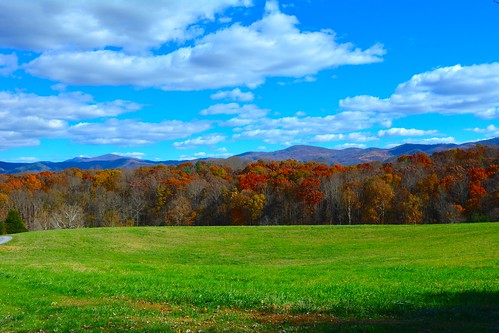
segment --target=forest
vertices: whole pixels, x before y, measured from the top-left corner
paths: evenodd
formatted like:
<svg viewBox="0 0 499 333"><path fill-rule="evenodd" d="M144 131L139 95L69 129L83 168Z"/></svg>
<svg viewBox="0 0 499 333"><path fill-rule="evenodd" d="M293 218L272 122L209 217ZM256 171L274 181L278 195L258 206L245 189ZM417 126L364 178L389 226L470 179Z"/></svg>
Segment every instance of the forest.
<svg viewBox="0 0 499 333"><path fill-rule="evenodd" d="M499 147L479 145L466 150L455 149L428 155L421 153L410 156L406 155L388 163L376 162L351 166L327 165L311 162L284 161L230 162L200 161L172 166L162 165L132 169L82 170L73 168L58 172L46 172L0 175L0 222L5 219L9 211L18 210L28 230L40 230L65 228L127 226L229 225L358 224L418 224L499 221Z"/></svg>

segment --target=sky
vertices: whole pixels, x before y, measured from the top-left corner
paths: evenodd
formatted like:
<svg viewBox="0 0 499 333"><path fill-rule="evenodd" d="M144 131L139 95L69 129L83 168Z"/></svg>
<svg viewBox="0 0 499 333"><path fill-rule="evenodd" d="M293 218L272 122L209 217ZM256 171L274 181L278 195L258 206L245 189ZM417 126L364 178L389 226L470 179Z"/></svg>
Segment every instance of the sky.
<svg viewBox="0 0 499 333"><path fill-rule="evenodd" d="M36 0L0 0L0 160L12 162L61 161L78 156L93 157L110 153L156 161L217 157L223 158L249 151L273 151L295 145L312 145L336 149L377 147L387 148L406 143L461 143L499 137L499 4L492 0L266 0Z"/></svg>

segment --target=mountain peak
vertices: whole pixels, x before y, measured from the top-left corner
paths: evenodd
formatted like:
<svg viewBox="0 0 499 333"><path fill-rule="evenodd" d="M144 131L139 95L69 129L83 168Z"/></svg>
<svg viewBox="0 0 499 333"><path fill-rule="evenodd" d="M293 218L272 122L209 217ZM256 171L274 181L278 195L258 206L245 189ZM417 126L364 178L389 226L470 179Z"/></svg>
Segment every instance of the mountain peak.
<svg viewBox="0 0 499 333"><path fill-rule="evenodd" d="M332 165L333 164L351 165L376 161L390 161L401 155L410 155L421 152L428 154L455 148L467 149L477 145L494 146L499 146L499 138L493 138L487 140L458 144L436 144L432 145L418 144L405 144L388 149L376 148L368 148L330 149L322 147L302 145L288 147L284 149L271 152L248 152L236 156L246 161L267 160L273 160L277 161L291 159L305 162L310 161ZM50 171L59 171L74 167L82 169L101 169L134 168L144 166L153 166L159 164L170 164L177 165L183 161L151 161L114 154L106 154L95 157L78 157L62 162L11 163L0 161L0 174L9 173Z"/></svg>
<svg viewBox="0 0 499 333"><path fill-rule="evenodd" d="M101 156L93 157L78 157L65 161L66 162L92 162L101 161L99 162L106 161L114 161L124 159L134 159L136 158L131 158L115 154L106 154Z"/></svg>

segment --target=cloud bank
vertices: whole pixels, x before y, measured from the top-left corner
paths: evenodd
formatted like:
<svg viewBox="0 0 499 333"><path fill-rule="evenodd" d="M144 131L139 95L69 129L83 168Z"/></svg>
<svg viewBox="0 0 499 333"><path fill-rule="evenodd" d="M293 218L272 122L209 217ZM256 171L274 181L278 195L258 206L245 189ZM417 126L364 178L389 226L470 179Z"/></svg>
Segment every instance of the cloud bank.
<svg viewBox="0 0 499 333"><path fill-rule="evenodd" d="M419 114L436 113L449 115L472 114L481 119L497 119L499 115L499 63L493 63L468 66L458 65L440 68L427 72L415 75L408 81L400 84L389 98L383 99L377 97L364 95L340 100L340 107L346 110L351 110L389 114L392 118L396 118Z"/></svg>
<svg viewBox="0 0 499 333"><path fill-rule="evenodd" d="M175 120L165 121L158 123L149 123L128 119L120 120L115 118L105 119L138 111L142 106L129 101L119 100L107 102L95 102L91 95L80 93L63 93L51 96L41 96L33 94L0 92L0 149L39 145L41 139L66 138L78 143L87 144L114 144L122 146L134 146L154 143L162 141L184 138L211 128L211 124L206 121L183 122Z"/></svg>
<svg viewBox="0 0 499 333"><path fill-rule="evenodd" d="M355 65L381 62L385 51L382 45L377 44L365 50L356 48L350 43L337 43L333 31L301 31L298 27L298 18L281 13L276 2L268 0L263 18L248 26L244 26L238 23L195 39L192 46L181 47L169 53L153 52L127 52L102 48L107 42L102 41L100 50L73 50L62 47L45 51L38 57L24 67L32 75L68 84L79 85L96 85L153 87L165 90L194 90L244 86L252 88L262 84L268 77L289 77L298 78L316 74L320 71L344 65ZM143 46L139 40L126 36L127 40L119 44L133 50L132 45ZM236 5L247 5L247 2L231 1ZM146 44L154 47L154 40ZM163 37L162 42L173 37ZM178 0L171 3L179 4Z"/></svg>

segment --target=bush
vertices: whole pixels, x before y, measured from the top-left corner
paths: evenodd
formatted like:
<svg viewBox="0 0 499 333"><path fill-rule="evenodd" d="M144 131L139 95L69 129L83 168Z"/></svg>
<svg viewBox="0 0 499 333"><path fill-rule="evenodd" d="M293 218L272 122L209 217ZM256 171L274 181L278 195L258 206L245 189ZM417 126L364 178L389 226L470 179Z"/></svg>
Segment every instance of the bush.
<svg viewBox="0 0 499 333"><path fill-rule="evenodd" d="M18 233L22 232L26 232L28 231L24 224L19 212L16 210L10 210L5 221L5 228L7 233L10 234Z"/></svg>
<svg viewBox="0 0 499 333"><path fill-rule="evenodd" d="M0 235L6 234L5 233L5 223L4 221L0 221Z"/></svg>

